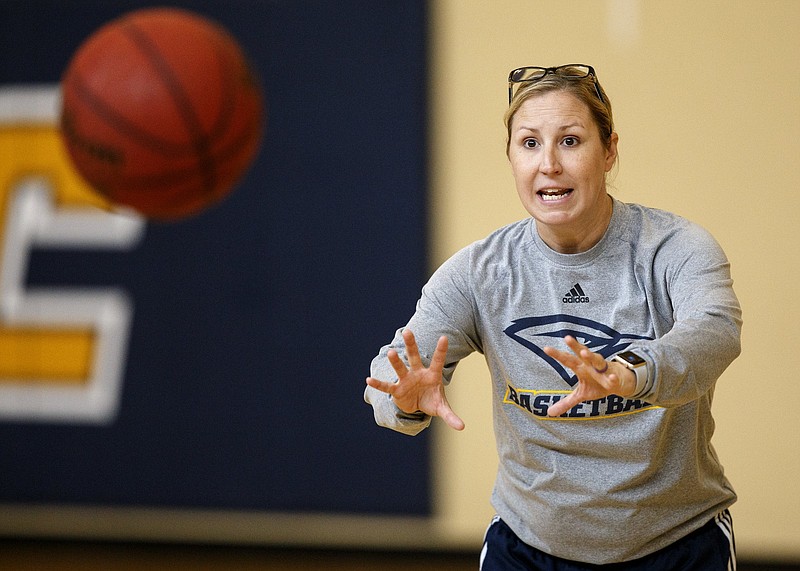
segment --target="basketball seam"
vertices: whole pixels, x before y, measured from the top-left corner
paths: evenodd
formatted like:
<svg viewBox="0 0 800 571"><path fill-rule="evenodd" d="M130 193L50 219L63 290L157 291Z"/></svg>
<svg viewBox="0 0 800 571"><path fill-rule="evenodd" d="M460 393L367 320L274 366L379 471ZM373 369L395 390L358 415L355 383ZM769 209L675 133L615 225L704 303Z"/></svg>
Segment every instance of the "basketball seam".
<svg viewBox="0 0 800 571"><path fill-rule="evenodd" d="M158 174L148 175L128 175L120 174L117 178L121 181L128 184L136 182L145 182L154 187L159 185L172 184L175 179L181 179L187 174L195 172L195 169L191 167L180 168ZM255 126L240 135L229 144L216 150L213 156L220 163L225 163L228 158L238 156L240 150L248 145L254 136L258 134L258 130ZM153 187L153 191L159 190ZM145 191L148 189L141 189Z"/></svg>
<svg viewBox="0 0 800 571"><path fill-rule="evenodd" d="M80 78L75 77L70 82L74 89L76 94L92 111L96 115L101 118L117 131L130 139L155 152L170 157L176 157L194 154L194 149L186 144L173 144L162 140L141 129L118 113L111 107L96 97ZM239 149L246 146L250 140L258 135L260 128L257 123L253 123L249 129L244 131L227 145L214 149L211 155L217 163L224 162L226 158L237 155ZM159 175L149 175L142 177L121 174L117 175L123 180L158 180L162 177L166 179L178 174L183 174L192 169L182 168L173 170ZM222 134L223 128L215 127L214 137ZM72 135L69 129L64 132L74 139L76 135ZM70 117L64 116L63 121L68 122ZM236 108L230 104L231 109Z"/></svg>
<svg viewBox="0 0 800 571"><path fill-rule="evenodd" d="M100 99L96 97L81 78L76 77L72 82L78 96L96 115L100 117L116 130L127 137L160 154L168 156L176 156L193 154L193 148L183 143L178 144L169 142L154 136L125 118Z"/></svg>
<svg viewBox="0 0 800 571"><path fill-rule="evenodd" d="M238 90L234 90L234 86L237 85L235 77L230 77L230 73L229 66L222 65L226 57L221 47L218 43L215 47L217 54L217 59L223 92L221 95L221 108L216 121L209 131L209 138L213 140L226 132L226 128L234 114L235 108L234 97Z"/></svg>
<svg viewBox="0 0 800 571"><path fill-rule="evenodd" d="M201 124L190 101L171 68L158 51L147 35L132 22L125 22L123 29L127 32L129 37L149 60L164 83L178 110L188 130L194 153L198 161L206 192L213 193L216 187L215 164L209 155L209 139L203 133Z"/></svg>

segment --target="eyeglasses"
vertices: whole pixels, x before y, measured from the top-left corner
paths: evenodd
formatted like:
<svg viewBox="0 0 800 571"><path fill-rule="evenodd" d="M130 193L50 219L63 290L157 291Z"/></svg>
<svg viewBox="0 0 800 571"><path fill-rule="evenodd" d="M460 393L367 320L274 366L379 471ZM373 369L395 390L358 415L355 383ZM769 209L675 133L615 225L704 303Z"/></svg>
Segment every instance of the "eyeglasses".
<svg viewBox="0 0 800 571"><path fill-rule="evenodd" d="M509 106L516 90L523 84L527 84L534 83L541 80L549 74L557 75L565 78L579 80L587 78L591 78L593 82L597 96L601 102L605 102L598 83L595 70L592 66L581 64L569 64L555 67L543 67L531 66L519 68L511 71L508 78Z"/></svg>

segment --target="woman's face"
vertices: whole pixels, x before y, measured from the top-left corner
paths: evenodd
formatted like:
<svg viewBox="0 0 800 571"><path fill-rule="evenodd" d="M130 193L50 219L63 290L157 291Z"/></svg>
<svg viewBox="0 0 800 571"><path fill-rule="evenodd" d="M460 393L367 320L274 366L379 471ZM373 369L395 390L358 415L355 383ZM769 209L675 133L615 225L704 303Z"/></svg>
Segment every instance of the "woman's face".
<svg viewBox="0 0 800 571"><path fill-rule="evenodd" d="M509 149L509 158L519 197L529 214L536 219L540 236L552 248L563 253L575 253L589 249L601 239L609 223L612 210L612 201L606 192L605 175L612 168L616 158L618 136L614 133L608 146L601 140L598 128L587 106L571 94L560 91L550 91L530 98L523 103L512 119Z"/></svg>

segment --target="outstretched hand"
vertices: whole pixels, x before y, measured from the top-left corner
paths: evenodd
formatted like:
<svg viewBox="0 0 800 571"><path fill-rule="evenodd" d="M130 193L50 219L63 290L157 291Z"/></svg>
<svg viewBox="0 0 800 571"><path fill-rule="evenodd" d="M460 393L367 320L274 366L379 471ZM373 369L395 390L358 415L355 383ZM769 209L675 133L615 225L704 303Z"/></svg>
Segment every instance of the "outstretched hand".
<svg viewBox="0 0 800 571"><path fill-rule="evenodd" d="M365 382L371 387L390 395L398 408L407 413L422 412L430 416L439 416L447 425L456 430L463 430L465 426L463 421L455 414L448 404L443 383L443 373L448 345L448 340L446 336L439 337L429 368L424 368L414 334L406 328L402 333L406 348L406 354L409 364L408 368L395 350L389 350L387 356L398 377L397 383L382 381L369 376Z"/></svg>
<svg viewBox="0 0 800 571"><path fill-rule="evenodd" d="M566 336L565 341L572 352L564 352L551 347L545 347L544 352L571 370L577 375L578 381L574 390L568 395L549 407L547 415L553 417L561 415L580 403L585 401L599 399L614 394L625 397L633 394L636 384L635 374L621 364L607 361L600 355L592 352L584 345L580 343L572 336Z"/></svg>

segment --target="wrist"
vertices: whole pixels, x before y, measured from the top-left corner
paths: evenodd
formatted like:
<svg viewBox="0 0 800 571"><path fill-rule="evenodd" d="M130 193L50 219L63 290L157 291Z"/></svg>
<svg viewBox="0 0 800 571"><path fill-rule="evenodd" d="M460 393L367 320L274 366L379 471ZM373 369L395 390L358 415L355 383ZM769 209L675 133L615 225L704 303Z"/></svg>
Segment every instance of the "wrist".
<svg viewBox="0 0 800 571"><path fill-rule="evenodd" d="M626 397L630 397L634 395L636 391L637 382L636 375L633 371L623 365L615 364L616 374L620 381L620 387L617 392L618 396Z"/></svg>
<svg viewBox="0 0 800 571"><path fill-rule="evenodd" d="M622 369L620 379L621 391L625 393L619 395L627 397L638 395L644 391L647 384L648 375L647 364L643 358L631 351L623 351L612 358Z"/></svg>

